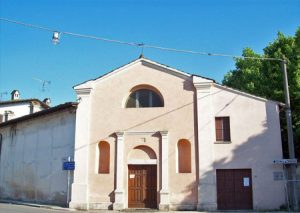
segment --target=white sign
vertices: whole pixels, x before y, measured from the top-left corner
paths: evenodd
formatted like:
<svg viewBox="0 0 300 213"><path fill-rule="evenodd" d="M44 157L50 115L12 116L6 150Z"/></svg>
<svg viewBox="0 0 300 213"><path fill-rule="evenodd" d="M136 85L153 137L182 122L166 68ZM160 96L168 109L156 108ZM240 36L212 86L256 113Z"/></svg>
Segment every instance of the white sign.
<svg viewBox="0 0 300 213"><path fill-rule="evenodd" d="M135 178L135 174L130 174L129 177L131 179Z"/></svg>
<svg viewBox="0 0 300 213"><path fill-rule="evenodd" d="M244 177L243 180L243 184L245 187L249 187L250 185L250 181L249 177Z"/></svg>
<svg viewBox="0 0 300 213"><path fill-rule="evenodd" d="M274 160L273 163L276 164L297 164L297 159L281 159L277 160Z"/></svg>

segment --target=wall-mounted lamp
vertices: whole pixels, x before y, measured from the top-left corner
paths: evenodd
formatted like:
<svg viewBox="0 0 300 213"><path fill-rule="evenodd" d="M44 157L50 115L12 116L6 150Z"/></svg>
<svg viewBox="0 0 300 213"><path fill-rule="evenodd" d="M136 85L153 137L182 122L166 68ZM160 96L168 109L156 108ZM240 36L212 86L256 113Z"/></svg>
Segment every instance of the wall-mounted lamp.
<svg viewBox="0 0 300 213"><path fill-rule="evenodd" d="M60 40L59 42L60 37L60 33L56 31L54 31L53 34L52 41L54 45L55 45L59 44Z"/></svg>

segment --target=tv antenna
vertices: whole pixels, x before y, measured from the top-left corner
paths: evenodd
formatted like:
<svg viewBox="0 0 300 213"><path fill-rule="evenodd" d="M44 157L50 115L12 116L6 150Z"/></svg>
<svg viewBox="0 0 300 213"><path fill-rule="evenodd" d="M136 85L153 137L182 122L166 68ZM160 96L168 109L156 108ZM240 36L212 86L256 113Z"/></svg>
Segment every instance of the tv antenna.
<svg viewBox="0 0 300 213"><path fill-rule="evenodd" d="M41 83L42 83L42 90L40 91L45 92L46 91L46 87L50 85L51 83L51 81L39 79L40 78L33 78L33 80L35 80Z"/></svg>
<svg viewBox="0 0 300 213"><path fill-rule="evenodd" d="M3 96L8 94L8 92L6 91L4 92L0 92L0 101L1 101Z"/></svg>

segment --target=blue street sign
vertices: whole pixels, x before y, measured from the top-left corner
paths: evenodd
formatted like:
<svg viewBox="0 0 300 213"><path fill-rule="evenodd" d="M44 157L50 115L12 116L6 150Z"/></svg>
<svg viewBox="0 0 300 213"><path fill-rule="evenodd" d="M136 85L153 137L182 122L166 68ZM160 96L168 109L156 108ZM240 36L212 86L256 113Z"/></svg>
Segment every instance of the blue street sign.
<svg viewBox="0 0 300 213"><path fill-rule="evenodd" d="M75 162L73 161L69 161L67 162L63 162L63 170L75 170Z"/></svg>

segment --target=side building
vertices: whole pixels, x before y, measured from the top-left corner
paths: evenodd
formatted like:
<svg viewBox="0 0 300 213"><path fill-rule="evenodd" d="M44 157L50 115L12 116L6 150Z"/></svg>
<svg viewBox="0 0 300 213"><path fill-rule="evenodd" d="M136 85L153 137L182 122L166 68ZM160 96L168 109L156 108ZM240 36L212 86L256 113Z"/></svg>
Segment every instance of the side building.
<svg viewBox="0 0 300 213"><path fill-rule="evenodd" d="M46 109L50 108L50 99L46 97L43 101L43 102L37 99L32 98L30 99L21 99L20 96L20 92L17 90L13 90L11 93L11 99L9 100L4 101L0 101L0 123L23 116L37 112Z"/></svg>
<svg viewBox="0 0 300 213"><path fill-rule="evenodd" d="M63 170L63 162L68 160L69 156L72 160L74 156L74 139L75 131L76 103L67 103L1 123L0 124L0 199L18 200L22 201L38 203L46 203L67 206L68 202L67 189L68 189L67 172Z"/></svg>

